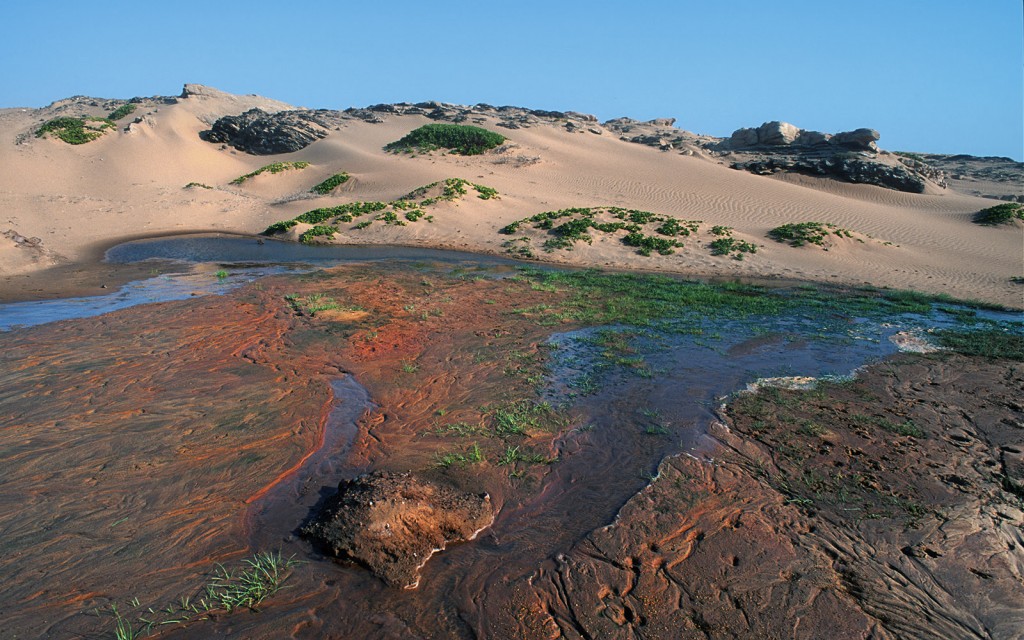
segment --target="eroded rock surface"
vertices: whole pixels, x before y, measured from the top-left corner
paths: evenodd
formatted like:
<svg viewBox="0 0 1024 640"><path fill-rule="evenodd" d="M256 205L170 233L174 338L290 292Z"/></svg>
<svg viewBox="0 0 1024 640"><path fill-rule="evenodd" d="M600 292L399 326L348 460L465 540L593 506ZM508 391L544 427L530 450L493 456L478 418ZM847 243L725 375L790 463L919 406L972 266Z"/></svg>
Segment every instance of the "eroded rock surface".
<svg viewBox="0 0 1024 640"><path fill-rule="evenodd" d="M435 552L444 549L447 543L472 539L494 520L488 494L463 493L452 488L418 479L409 474L378 471L339 484L338 493L327 501L317 518L301 530L305 536L321 545L336 557L358 561L390 585L411 588L418 586L420 569Z"/></svg>
<svg viewBox="0 0 1024 640"><path fill-rule="evenodd" d="M259 108L254 108L236 116L226 116L217 120L210 130L201 132L200 136L206 141L229 144L240 150L256 155L265 155L294 152L302 149L314 142L327 136L329 129L334 126L336 119L327 111L292 110L269 113Z"/></svg>
<svg viewBox="0 0 1024 640"><path fill-rule="evenodd" d="M727 422L711 430L718 444L706 460L681 455L664 461L653 484L626 504L614 524L599 530L531 577L532 592L522 592L513 604L528 613L503 631L524 637L707 638L1020 638L1024 623L1024 549L1021 481L1024 470L1024 409L1018 397L1024 381L1024 364L945 355L901 356L871 368L855 382L805 391L768 390L739 399L727 408Z"/></svg>

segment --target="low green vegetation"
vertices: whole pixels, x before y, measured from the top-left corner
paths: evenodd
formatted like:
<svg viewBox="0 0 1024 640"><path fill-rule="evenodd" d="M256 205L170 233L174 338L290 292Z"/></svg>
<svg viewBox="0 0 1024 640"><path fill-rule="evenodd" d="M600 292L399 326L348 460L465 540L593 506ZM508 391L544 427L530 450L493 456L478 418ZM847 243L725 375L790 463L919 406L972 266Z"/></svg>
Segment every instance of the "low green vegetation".
<svg viewBox="0 0 1024 640"><path fill-rule="evenodd" d="M139 598L134 598L128 603L133 613L127 614L113 604L108 614L114 619L112 633L115 640L133 640L154 634L157 629L173 625L185 625L207 620L222 614L229 614L242 609L257 611L262 603L282 589L292 569L300 563L292 557L284 557L281 553L260 552L242 561L240 565L230 568L218 564L216 570L194 596L183 596L175 602L161 607L149 606L144 608ZM103 611L95 610L96 615L104 615Z"/></svg>
<svg viewBox="0 0 1024 640"><path fill-rule="evenodd" d="M84 144L99 138L107 130L114 129L115 125L110 119L91 117L80 118L70 117L59 117L47 121L36 130L35 137L42 137L48 134L52 134L66 143L75 145Z"/></svg>
<svg viewBox="0 0 1024 640"><path fill-rule="evenodd" d="M266 165L254 171L238 177L230 182L234 185L241 185L246 181L254 177L264 173L277 174L289 170L296 170L303 169L311 165L305 161L289 161L287 162L277 162Z"/></svg>
<svg viewBox="0 0 1024 640"><path fill-rule="evenodd" d="M1010 223L1016 220L1024 220L1024 204L1008 202L984 209L975 214L974 218L974 222L978 224L990 226L996 226Z"/></svg>
<svg viewBox="0 0 1024 640"><path fill-rule="evenodd" d="M212 189L214 188L204 183L196 182L190 182L183 187L186 189L198 188L207 189Z"/></svg>
<svg viewBox="0 0 1024 640"><path fill-rule="evenodd" d="M937 340L940 345L952 351L966 355L1024 361L1024 335L999 330L994 329L960 330L941 330L936 333Z"/></svg>
<svg viewBox="0 0 1024 640"><path fill-rule="evenodd" d="M757 250L757 246L752 243L734 238L732 228L723 226L716 226L711 229L711 233L718 237L709 244L712 255L721 256L731 255L735 260L743 260L745 254L754 254Z"/></svg>
<svg viewBox="0 0 1024 640"><path fill-rule="evenodd" d="M804 222L800 223L790 223L774 228L767 233L769 237L779 242L786 243L795 248L809 244L824 246L828 238L832 235L849 238L853 237L850 231L829 223L815 222Z"/></svg>
<svg viewBox="0 0 1024 640"><path fill-rule="evenodd" d="M414 130L399 140L383 147L388 151L410 153L414 151L427 152L439 149L445 149L460 155L477 155L503 144L507 138L499 134L479 127L466 125L437 123L425 125Z"/></svg>
<svg viewBox="0 0 1024 640"><path fill-rule="evenodd" d="M347 182L351 178L347 172L341 172L343 173L333 175L311 188L310 192L322 195L326 195L330 193L339 186Z"/></svg>
<svg viewBox="0 0 1024 640"><path fill-rule="evenodd" d="M427 213L427 209L440 203L458 201L472 190L483 200L499 199L498 193L495 189L459 178L449 178L419 188L397 200L389 202L372 201L366 202L356 202L310 210L290 220L279 221L267 227L262 233L267 236L287 231L299 223L317 225L312 229L305 231L300 237L301 242L311 243L322 237L328 237L339 231L338 225L355 222L353 230L365 229L377 221L387 225L402 226L424 220L429 223L435 219ZM356 218L377 214L357 222Z"/></svg>
<svg viewBox="0 0 1024 640"><path fill-rule="evenodd" d="M396 202L420 201L418 206L427 206L443 201L454 201L467 194L470 187L477 193L477 197L484 200L493 199L499 199L497 190L486 186L477 184L461 178L448 178L444 180L436 182L420 187L405 195ZM436 191L439 187L441 191L439 195L432 197L427 197L432 191Z"/></svg>
<svg viewBox="0 0 1024 640"><path fill-rule="evenodd" d="M304 244L313 244L318 237L326 237L331 238L338 231L335 227L324 225L317 225L302 233L299 238L299 241Z"/></svg>
<svg viewBox="0 0 1024 640"><path fill-rule="evenodd" d="M544 231L548 237L541 244L543 251L572 250L578 242L593 243L594 239L593 233L616 234L624 245L634 247L640 255L649 256L656 252L661 255L670 255L685 244L679 239L698 232L702 221L683 220L646 211L613 207L576 207L544 212L510 223L498 231L503 234L511 235L519 232L525 227ZM530 236L523 236L511 244L506 243L505 248L510 253L522 256L533 256Z"/></svg>
<svg viewBox="0 0 1024 640"><path fill-rule="evenodd" d="M285 301L289 304L293 311L300 315L315 317L317 313L330 310L359 311L363 311L362 307L354 306L344 307L333 298L321 293L316 293L301 297L293 293L284 296Z"/></svg>
<svg viewBox="0 0 1024 640"><path fill-rule="evenodd" d="M129 115L135 111L137 107L134 103L126 103L113 111L108 115L108 119L112 121L116 121Z"/></svg>

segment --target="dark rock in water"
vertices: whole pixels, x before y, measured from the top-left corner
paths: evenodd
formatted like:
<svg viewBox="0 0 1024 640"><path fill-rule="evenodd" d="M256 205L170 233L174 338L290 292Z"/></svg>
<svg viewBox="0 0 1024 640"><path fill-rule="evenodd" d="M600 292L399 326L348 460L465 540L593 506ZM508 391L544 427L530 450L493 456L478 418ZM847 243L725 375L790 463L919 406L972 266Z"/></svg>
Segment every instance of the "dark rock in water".
<svg viewBox="0 0 1024 640"><path fill-rule="evenodd" d="M462 493L452 488L418 479L407 473L377 472L339 483L338 493L328 500L314 521L302 528L301 533L336 557L360 562L390 585L411 588L418 586L420 569L435 552L444 549L447 543L472 539L493 521L490 499L486 494Z"/></svg>
<svg viewBox="0 0 1024 640"><path fill-rule="evenodd" d="M303 110L283 111L271 114L256 107L239 115L222 117L214 123L211 129L200 133L200 137L208 142L229 144L238 149L254 155L270 155L297 151L326 136L330 128L335 124L328 112Z"/></svg>

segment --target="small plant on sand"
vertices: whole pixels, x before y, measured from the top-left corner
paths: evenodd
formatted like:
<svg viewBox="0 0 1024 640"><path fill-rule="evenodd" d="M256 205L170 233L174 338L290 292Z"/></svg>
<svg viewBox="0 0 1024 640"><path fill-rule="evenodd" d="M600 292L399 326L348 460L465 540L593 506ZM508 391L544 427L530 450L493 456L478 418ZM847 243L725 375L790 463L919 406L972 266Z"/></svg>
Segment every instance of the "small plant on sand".
<svg viewBox="0 0 1024 640"><path fill-rule="evenodd" d="M215 275L219 281L222 281L227 278L229 274L226 270L218 270L215 274Z"/></svg>
<svg viewBox="0 0 1024 640"><path fill-rule="evenodd" d="M978 224L990 226L996 226L1010 223L1015 220L1024 220L1024 204L1008 202L984 209L975 214L974 218L974 222Z"/></svg>
<svg viewBox="0 0 1024 640"><path fill-rule="evenodd" d="M425 125L411 132L399 140L384 146L385 150L397 152L430 151L438 149L446 149L460 155L477 155L503 144L507 138L499 134L476 126L437 123Z"/></svg>
<svg viewBox="0 0 1024 640"><path fill-rule="evenodd" d="M803 222L801 223L790 223L774 228L767 233L769 237L779 242L786 243L794 247L798 247L808 244L823 246L830 235L849 238L853 236L850 231L829 223L815 222Z"/></svg>
<svg viewBox="0 0 1024 640"><path fill-rule="evenodd" d="M204 183L196 182L190 182L183 187L186 189L198 188L207 189L211 189L214 188Z"/></svg>
<svg viewBox="0 0 1024 640"><path fill-rule="evenodd" d="M136 105L132 103L126 103L113 111L108 115L108 119L112 121L116 121L129 115L136 110Z"/></svg>
<svg viewBox="0 0 1024 640"><path fill-rule="evenodd" d="M105 130L114 128L114 123L108 119L91 117L80 118L68 117L59 117L46 122L37 129L35 137L43 137L50 132L66 143L75 145L84 144L100 137Z"/></svg>
<svg viewBox="0 0 1024 640"><path fill-rule="evenodd" d="M486 200L497 199L498 195L495 189L459 178L449 178L419 188L399 199L389 202L374 201L356 202L310 210L291 220L277 222L267 227L262 233L267 236L283 232L300 223L318 225L329 221L333 224L318 226L319 233L307 232L302 235L309 242L319 235L327 235L326 229L331 228L337 232L337 224L354 222L357 218L378 212L372 219L363 220L354 225L354 229L366 229L376 220L392 226L405 226L410 222L426 221L433 222L433 216L426 213L425 209L444 201L455 201L468 193L470 189L476 192L478 198ZM441 193L417 202L432 190L439 187Z"/></svg>
<svg viewBox="0 0 1024 640"><path fill-rule="evenodd" d="M289 170L294 170L303 169L311 165L305 161L292 161L290 162L277 162L266 165L254 171L238 177L230 182L234 185L240 185L249 179L264 173L277 174Z"/></svg>
<svg viewBox="0 0 1024 640"><path fill-rule="evenodd" d="M339 186L347 182L351 178L347 172L341 172L343 173L333 175L322 182L311 188L310 192L322 195L326 195L330 193Z"/></svg>
<svg viewBox="0 0 1024 640"><path fill-rule="evenodd" d="M313 244L318 238L323 237L331 238L338 231L335 227L323 225L317 225L302 233L299 238L300 242L304 244Z"/></svg>
<svg viewBox="0 0 1024 640"><path fill-rule="evenodd" d="M711 229L711 233L719 237L711 242L709 246L711 250L712 255L730 255L737 260L743 260L746 253L752 254L757 252L757 246L751 243L731 237L733 231L730 227L716 226Z"/></svg>

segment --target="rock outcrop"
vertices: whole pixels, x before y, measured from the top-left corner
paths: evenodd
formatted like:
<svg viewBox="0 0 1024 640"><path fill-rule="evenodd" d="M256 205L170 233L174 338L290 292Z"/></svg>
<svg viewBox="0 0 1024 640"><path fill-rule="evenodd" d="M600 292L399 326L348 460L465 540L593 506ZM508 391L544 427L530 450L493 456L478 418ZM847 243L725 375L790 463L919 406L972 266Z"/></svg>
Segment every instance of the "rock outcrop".
<svg viewBox="0 0 1024 640"><path fill-rule="evenodd" d="M493 521L489 495L460 493L454 489L415 478L411 474L379 471L339 483L338 493L329 499L315 520L302 529L302 533L336 557L360 562L390 585L411 588L418 586L420 569L436 551L443 550L447 543L472 539Z"/></svg>
<svg viewBox="0 0 1024 640"><path fill-rule="evenodd" d="M210 142L228 144L240 150L256 155L265 155L294 152L302 149L314 142L325 137L338 119L327 111L292 110L269 113L259 108L254 108L236 116L226 116L217 120L209 130L200 133L201 138Z"/></svg>
<svg viewBox="0 0 1024 640"><path fill-rule="evenodd" d="M706 145L707 150L732 158L731 167L763 175L781 172L788 172L827 177L851 183L868 184L911 193L923 193L930 184L945 188L944 173L922 161L881 152L877 145L880 135L876 130L865 128L833 134L801 129L789 123L774 121L764 123L760 127L739 129L728 138Z"/></svg>

